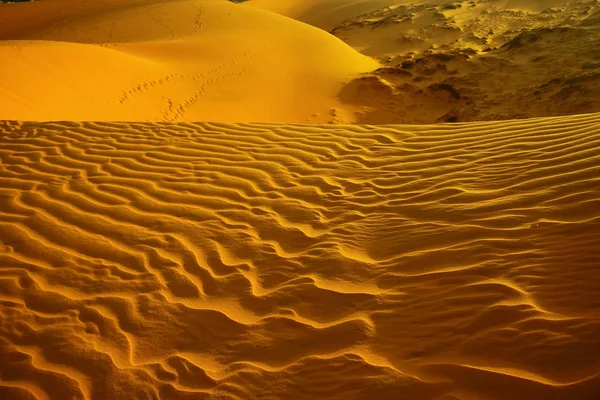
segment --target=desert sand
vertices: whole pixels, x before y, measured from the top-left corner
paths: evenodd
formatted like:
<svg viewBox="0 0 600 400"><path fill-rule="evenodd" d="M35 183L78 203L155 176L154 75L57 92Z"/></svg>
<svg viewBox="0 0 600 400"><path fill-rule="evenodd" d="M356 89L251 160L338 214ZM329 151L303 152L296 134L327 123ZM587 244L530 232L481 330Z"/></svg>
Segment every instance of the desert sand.
<svg viewBox="0 0 600 400"><path fill-rule="evenodd" d="M86 121L192 122L196 121L235 122L405 124L489 120L504 120L600 112L600 13L600 4L595 0L498 1L494 0L431 1L417 0L252 0L236 4L225 0L43 0L34 2L0 4L0 119L51 121L59 120Z"/></svg>
<svg viewBox="0 0 600 400"><path fill-rule="evenodd" d="M254 0L236 4L225 0L41 0L0 6L0 400L388 399L393 400L599 400L600 394L600 193L600 58L597 1L530 1Z"/></svg>
<svg viewBox="0 0 600 400"><path fill-rule="evenodd" d="M39 120L63 120L196 121L200 120L221 121L328 122L332 110L342 107L338 95L344 82L377 68L378 62L354 50L340 40L322 30L268 11L242 6L223 0L155 2L113 0L95 5L93 11L85 9L85 3L72 0L46 0L32 3L3 4L3 8L9 7L7 14L0 13L0 47L0 90L4 97L0 109L0 119ZM19 21L28 20L29 27L25 31Z"/></svg>

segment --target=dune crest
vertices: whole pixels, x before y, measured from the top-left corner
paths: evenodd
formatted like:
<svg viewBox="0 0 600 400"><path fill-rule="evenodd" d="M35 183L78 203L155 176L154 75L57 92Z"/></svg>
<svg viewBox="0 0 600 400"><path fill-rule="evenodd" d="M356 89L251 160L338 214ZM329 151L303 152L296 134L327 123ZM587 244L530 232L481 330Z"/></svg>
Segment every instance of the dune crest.
<svg viewBox="0 0 600 400"><path fill-rule="evenodd" d="M598 287L600 208L599 176L600 114L545 119L431 126L324 126L259 124L174 123L4 122L0 124L0 392L1 399L200 399L204 398L385 399L595 399L600 390L600 329Z"/></svg>
<svg viewBox="0 0 600 400"><path fill-rule="evenodd" d="M18 10L43 11L37 21L29 22L30 30L4 28L0 35L0 119L46 120L148 121L157 122L188 121L243 122L247 121L296 122L355 122L354 106L345 105L338 96L345 83L380 66L375 60L360 54L338 39L319 29L274 13L225 1L207 0L154 1L149 3L107 1L94 6L67 11L72 3L48 0L48 6L41 3L2 5L2 9L11 6L5 14L0 14L0 25L17 26Z"/></svg>

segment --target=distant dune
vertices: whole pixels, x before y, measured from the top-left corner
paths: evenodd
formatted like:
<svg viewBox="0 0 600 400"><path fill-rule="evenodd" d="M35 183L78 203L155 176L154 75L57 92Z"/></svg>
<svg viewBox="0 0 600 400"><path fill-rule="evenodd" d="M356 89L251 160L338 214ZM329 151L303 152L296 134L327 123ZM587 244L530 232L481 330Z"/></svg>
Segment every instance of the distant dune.
<svg viewBox="0 0 600 400"><path fill-rule="evenodd" d="M87 9L80 4L71 9L72 1L46 0L37 3L5 4L9 12L0 14L0 41L0 89L4 95L0 102L0 119L45 120L227 121L328 122L334 114L345 115L338 95L344 83L376 68L377 62L360 54L333 36L321 30L273 13L224 1L103 2ZM30 20L26 29L20 25L20 20ZM350 105L347 118L352 118Z"/></svg>
<svg viewBox="0 0 600 400"><path fill-rule="evenodd" d="M424 123L512 119L600 112L600 46L600 4L589 0L498 1L320 0L251 0L237 4L224 0L102 0L85 2L70 0L43 0L29 3L1 4L0 22L0 118L21 120L184 121L309 123Z"/></svg>

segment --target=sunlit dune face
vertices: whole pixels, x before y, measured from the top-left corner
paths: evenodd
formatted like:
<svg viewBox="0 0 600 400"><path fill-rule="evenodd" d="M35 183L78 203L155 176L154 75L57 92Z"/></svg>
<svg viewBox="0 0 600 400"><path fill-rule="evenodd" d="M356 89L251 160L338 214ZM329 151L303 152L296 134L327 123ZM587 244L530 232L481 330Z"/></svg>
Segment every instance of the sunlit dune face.
<svg viewBox="0 0 600 400"><path fill-rule="evenodd" d="M70 0L49 0L5 5L0 18L0 56L4 61L0 66L3 95L0 118L45 120L214 121L218 122L345 123L365 123L369 124L458 122L568 115L600 111L596 92L600 68L597 58L597 2L584 1L502 2L440 2L375 0L350 2L338 0L291 2L256 0L236 4L225 0L123 1L74 2Z"/></svg>
<svg viewBox="0 0 600 400"><path fill-rule="evenodd" d="M598 2L585 0L498 1L352 0L43 0L0 4L0 400L118 400L279 399L310 400L598 400L600 391L600 150Z"/></svg>
<svg viewBox="0 0 600 400"><path fill-rule="evenodd" d="M84 15L81 8L66 12L65 3L50 0L34 29L9 31L2 35L6 40L0 48L0 55L5 61L0 66L3 96L0 117L10 119L64 120L223 121L324 122L333 121L332 110L338 110L350 122L353 118L350 110L344 109L338 94L344 83L361 74L377 68L377 62L359 53L326 32L273 13L224 1L187 1L140 3L108 3L92 7L93 11ZM10 12L5 18L14 25ZM21 6L43 6L41 2ZM61 18L64 13L71 13L70 18ZM19 15L16 7L13 16Z"/></svg>

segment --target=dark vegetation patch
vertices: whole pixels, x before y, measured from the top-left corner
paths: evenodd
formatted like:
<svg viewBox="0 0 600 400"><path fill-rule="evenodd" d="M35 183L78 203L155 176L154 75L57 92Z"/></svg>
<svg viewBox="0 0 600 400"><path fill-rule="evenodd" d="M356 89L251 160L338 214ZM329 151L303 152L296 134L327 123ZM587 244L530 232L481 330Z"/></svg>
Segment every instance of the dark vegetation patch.
<svg viewBox="0 0 600 400"><path fill-rule="evenodd" d="M449 84L443 83L437 83L429 86L430 91L431 90L440 90L445 91L451 94L454 99L458 100L462 97L461 96L458 90L453 86Z"/></svg>

